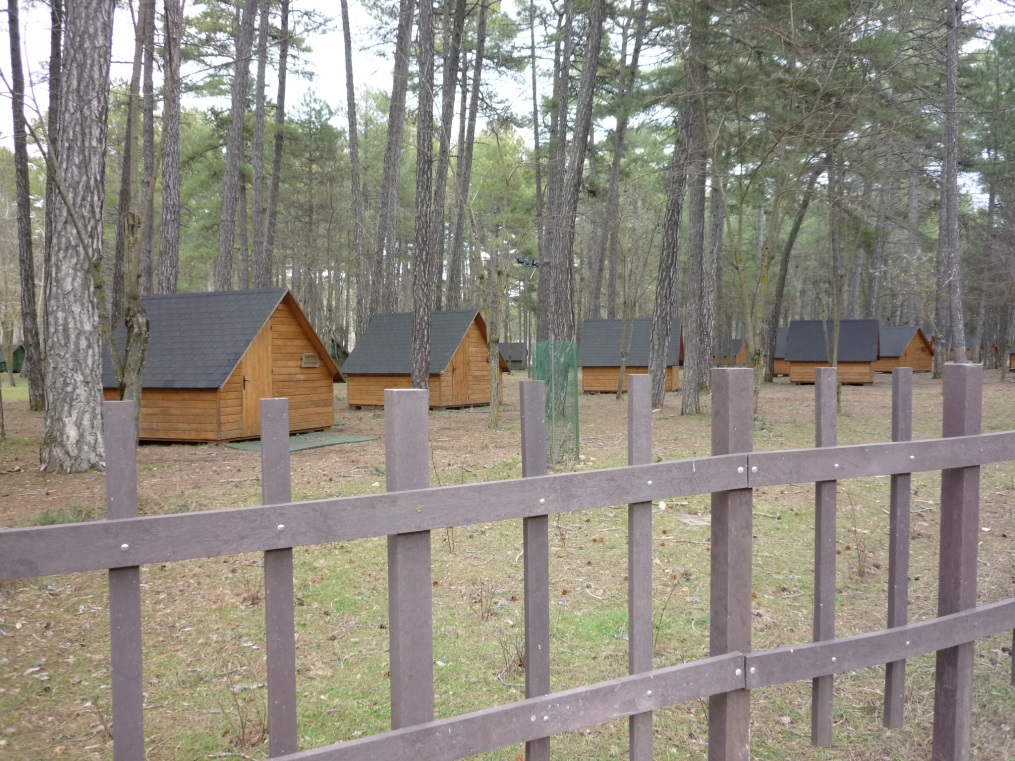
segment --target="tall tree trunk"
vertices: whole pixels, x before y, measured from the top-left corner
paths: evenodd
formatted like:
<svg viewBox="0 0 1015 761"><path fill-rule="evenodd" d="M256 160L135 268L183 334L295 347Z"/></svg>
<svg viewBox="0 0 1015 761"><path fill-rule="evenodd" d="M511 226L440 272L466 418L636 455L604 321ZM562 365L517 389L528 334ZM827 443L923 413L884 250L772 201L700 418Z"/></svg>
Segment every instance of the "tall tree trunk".
<svg viewBox="0 0 1015 761"><path fill-rule="evenodd" d="M353 254L356 264L356 316L355 329L358 337L366 328L368 317L368 304L371 278L381 274L372 270L367 264L365 252L365 203L362 185L354 81L353 56L348 4L348 0L341 0L341 9L345 55L346 88L351 192L353 204Z"/></svg>
<svg viewBox="0 0 1015 761"><path fill-rule="evenodd" d="M687 299L684 315L685 374L681 384L681 414L700 414L699 392L707 385L710 357L706 354L708 342L705 334L712 329L704 323L703 309L705 276L704 265L704 237L706 204L707 132L706 96L707 70L704 58L710 10L707 0L698 0L693 10L688 57L686 61L689 92L685 100L685 108L689 111L688 124L688 272Z"/></svg>
<svg viewBox="0 0 1015 761"><path fill-rule="evenodd" d="M447 309L457 309L461 302L461 285L460 280L463 256L465 223L474 151L474 143L477 121L488 15L490 4L489 0L482 0L477 28L471 88L465 138L456 171L456 199L455 220L449 264L449 277L447 287Z"/></svg>
<svg viewBox="0 0 1015 761"><path fill-rule="evenodd" d="M20 302L29 389L29 402L31 410L42 410L45 406L44 375L36 306L36 277L32 245L31 210L27 150L27 138L24 114L24 79L21 57L21 44L18 0L8 0L8 21L10 36L12 87L12 105L19 262L20 280Z"/></svg>
<svg viewBox="0 0 1015 761"><path fill-rule="evenodd" d="M411 384L413 388L424 389L429 388L431 316L436 298L439 259L434 243L431 215L434 211L432 191L433 179L433 109L434 51L433 0L419 0L419 84L416 151L416 213L413 279L413 314Z"/></svg>
<svg viewBox="0 0 1015 761"><path fill-rule="evenodd" d="M452 24L450 30L445 26L441 121L439 149L433 183L433 196L430 217L430 229L429 236L437 261L434 306L439 309L441 292L440 282L446 242L445 219L447 184L450 162L451 134L454 116L455 95L461 56L463 30L466 12L466 0L456 0Z"/></svg>
<svg viewBox="0 0 1015 761"><path fill-rule="evenodd" d="M270 27L269 9L269 0L258 0L259 24L256 50L257 62L254 99L254 125L251 146L252 190L252 274L251 281L256 288L260 282L270 280L270 266L266 256L265 235L265 187L264 164L265 114L265 93L268 50L268 35Z"/></svg>
<svg viewBox="0 0 1015 761"><path fill-rule="evenodd" d="M56 145L55 170L63 204L57 204L54 216L53 254L51 258L49 314L46 339L46 416L39 462L45 471L79 472L103 465L104 451L101 427L100 320L96 294L102 247L102 216L109 75L114 0L77 0L66 7L66 53L61 84L60 139Z"/></svg>
<svg viewBox="0 0 1015 761"><path fill-rule="evenodd" d="M554 310L560 308L558 303L561 299L559 282L568 283L570 276L559 271L564 264L557 261L562 249L559 240L563 233L560 205L563 191L567 150L567 132L571 66L574 55L573 22L574 0L566 0L559 16L555 48L553 82L553 109L550 116L548 173L546 207L544 219L544 248L539 271L539 297L537 305L537 343L557 339L551 324ZM566 307L571 310L573 298L567 293Z"/></svg>
<svg viewBox="0 0 1015 761"><path fill-rule="evenodd" d="M142 0L140 14L142 22L143 54L142 89L143 95L141 111L144 172L141 178L142 220L140 263L141 293L148 294L153 293L154 267L153 247L154 237L154 186L156 177L154 122L154 65L156 0Z"/></svg>
<svg viewBox="0 0 1015 761"><path fill-rule="evenodd" d="M586 46L574 115L574 126L568 155L565 135L568 121L566 117L567 97L563 97L562 108L556 125L557 148L551 175L550 216L546 239L549 257L548 267L544 268L541 261L540 280L546 278L549 288L540 296L541 322L548 323L538 329L552 341L574 342L576 336L575 289L573 254L574 231L580 183L584 165L592 114L595 78L597 74L605 0L591 0L588 13ZM567 76L560 75L557 89L567 94ZM571 64L571 57L566 52L561 60L564 67Z"/></svg>
<svg viewBox="0 0 1015 761"><path fill-rule="evenodd" d="M114 249L113 282L110 300L109 325L116 326L122 324L124 317L127 269L127 249L130 239L140 234L141 218L140 209L133 205L137 191L133 184L137 182L137 172L133 169L141 147L138 143L140 136L137 123L139 111L134 105L139 97L141 83L144 31L144 12L147 8L147 3L141 3L135 25L135 41L134 56L128 96L129 104L127 111L123 147L121 156L120 183L117 211L117 223Z"/></svg>
<svg viewBox="0 0 1015 761"><path fill-rule="evenodd" d="M218 252L214 270L213 288L217 291L230 290L233 286L233 265L236 213L241 164L244 152L244 125L254 24L256 19L257 0L244 0L241 11L235 49L235 64L229 125L227 129L218 242Z"/></svg>
<svg viewBox="0 0 1015 761"><path fill-rule="evenodd" d="M885 268L888 233L888 218L892 203L891 182L894 177L893 173L894 163L894 150L891 140L887 140L885 146L885 155L882 173L883 178L879 194L878 211L875 233L876 237L874 247L873 258L870 275L868 299L864 316L869 319L878 318L879 293L881 281Z"/></svg>
<svg viewBox="0 0 1015 761"><path fill-rule="evenodd" d="M49 101L47 114L48 142L50 146L58 145L60 132L60 99L62 63L63 59L62 47L63 39L64 13L62 0L51 0L51 22L49 76ZM45 248L43 266L43 315L42 336L48 335L47 326L48 318L50 261L52 252L54 216L57 205L61 203L55 179L55 171L46 171ZM43 344L39 365L44 368L45 347Z"/></svg>
<svg viewBox="0 0 1015 761"><path fill-rule="evenodd" d="M954 362L966 363L964 317L963 313L958 212L958 152L959 148L958 77L959 38L961 22L962 0L946 0L946 19L947 37L945 67L946 101L944 116L945 121L944 154L942 169L938 251L938 287L935 331L938 335L938 350L935 357L935 378L939 364L943 372L943 357L938 357L949 342L954 353ZM945 342L945 324L951 326Z"/></svg>
<svg viewBox="0 0 1015 761"><path fill-rule="evenodd" d="M398 182L404 130L406 93L408 84L412 25L415 5L414 0L401 0L395 52L392 91L389 107L387 141L385 151L378 217L378 230L375 245L374 272L386 276L377 280L372 287L368 317L372 318L376 314L393 306L396 282L390 276L396 255L396 217L398 205Z"/></svg>
<svg viewBox="0 0 1015 761"><path fill-rule="evenodd" d="M284 145L285 105L286 83L290 32L289 23L290 0L281 0L281 9L278 84L276 103L272 166L265 237L265 250L261 265L256 274L257 278L256 288L271 287L277 222L277 215L281 176L281 169Z"/></svg>
<svg viewBox="0 0 1015 761"><path fill-rule="evenodd" d="M771 380L774 375L774 364L777 332L781 316L787 278L789 260L815 189L817 181L828 165L827 158L812 170L791 229L782 249L775 293L766 334L763 338L763 345L768 347L767 360L766 379Z"/></svg>
<svg viewBox="0 0 1015 761"><path fill-rule="evenodd" d="M682 212L686 187L688 147L684 125L687 118L686 112L681 118L681 127L676 130L675 143L669 167L666 210L663 222L663 233L650 338L649 368L652 378L652 408L661 408L665 401L665 393L667 349L669 341L680 341L680 336L670 336L671 323L676 311L676 302L679 291L679 258L682 229Z"/></svg>
<svg viewBox="0 0 1015 761"><path fill-rule="evenodd" d="M238 282L240 289L249 289L251 282L250 252L248 230L248 207L246 183L246 179L241 171L237 193L238 198L237 209L237 247L239 271L238 276Z"/></svg>
<svg viewBox="0 0 1015 761"><path fill-rule="evenodd" d="M635 30L630 62L627 61L627 28L625 27L621 51L621 82L616 115L617 122L613 143L613 154L606 201L605 216L606 234L593 265L592 271L590 316L597 318L601 316L601 300L604 271L608 262L620 259L620 184L626 136L630 112L630 99L636 82L648 4L647 0L641 0L636 7L632 0L631 11L634 15ZM608 293L607 298L608 305L611 298Z"/></svg>
<svg viewBox="0 0 1015 761"><path fill-rule="evenodd" d="M919 182L918 169L913 165L908 174L908 253L909 257L908 269L911 274L911 280L909 284L908 317L907 321L914 325L919 325L922 319L918 287L918 280L920 253L919 207Z"/></svg>
<svg viewBox="0 0 1015 761"><path fill-rule="evenodd" d="M164 0L164 100L162 130L162 207L157 292L167 294L176 293L179 270L180 196L180 104L181 92L180 69L180 47L182 28L182 15L181 0Z"/></svg>
<svg viewBox="0 0 1015 761"><path fill-rule="evenodd" d="M542 177L542 161L540 131L540 121L538 91L538 74L536 50L535 31L536 8L534 0L530 0L529 8L530 58L532 106L533 149L535 189L537 260L542 257L544 232L543 228L544 204Z"/></svg>

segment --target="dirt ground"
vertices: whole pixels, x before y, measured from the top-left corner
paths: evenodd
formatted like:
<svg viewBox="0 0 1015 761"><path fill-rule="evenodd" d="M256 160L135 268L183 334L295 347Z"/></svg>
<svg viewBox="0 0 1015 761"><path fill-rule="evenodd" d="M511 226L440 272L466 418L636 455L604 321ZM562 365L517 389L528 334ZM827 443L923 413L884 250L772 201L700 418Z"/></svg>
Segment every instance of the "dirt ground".
<svg viewBox="0 0 1015 761"><path fill-rule="evenodd" d="M9 443L0 447L0 527L29 525L41 510L78 505L92 518L103 516L104 476L99 472L71 475L46 474L38 471L38 446L43 430L43 413L29 412L26 400L3 401ZM260 453L236 450L225 445L142 444L138 453L139 486L143 514L147 505L166 505L187 494L196 510L235 504L230 487L259 481ZM488 408L433 411L429 418L433 485L490 479L483 472L520 456L518 388L525 371L506 376L500 426L490 428ZM382 491L384 453L384 411L348 410L344 385L335 384L335 430L348 435L376 437L373 441L293 452L293 499ZM794 386L781 379L762 388L755 423L755 448L761 450L813 446L813 386ZM626 463L627 401L609 393L580 397L581 457L575 468L614 466ZM842 444L890 440L890 375L877 375L873 387L843 387L838 439ZM659 460L708 455L710 398L703 397L706 415L687 418L679 415L679 394L669 394L667 404L653 415L654 450ZM1015 383L994 372L985 373L983 431L1015 428L1015 415L1007 401L1015 398ZM941 385L925 374L914 375L915 438L940 436Z"/></svg>
<svg viewBox="0 0 1015 761"><path fill-rule="evenodd" d="M95 684L108 679L108 651L103 654L104 576L91 573L77 581L33 582L0 590L0 708L0 758L105 758L109 748ZM226 631L238 626L234 672L214 664L222 643L181 660L178 647L193 626L212 643L224 612L250 619L258 559L241 556L145 569L154 621L146 619L147 685L156 708L211 683L225 696L236 682L260 684L257 661L246 662L257 625L229 622ZM917 759L930 757L926 729L933 717L932 655L913 662L905 735L885 734L877 724L881 684L875 671L836 682L836 748L817 750L806 741L810 685L788 685L760 692L754 710L753 740L757 759ZM384 722L384 680L362 698L362 714L353 699L322 685L356 662L351 685L375 658L377 671L385 669L384 636L372 612L364 624L336 608L344 581L325 591L326 575L346 560L347 548L306 548L298 569L299 614L314 623L299 631L301 652L329 652L337 636L352 650L339 665L314 665L301 677L300 720L307 727L304 747L353 736ZM813 566L813 484L755 490L755 649L808 640L810 570ZM478 528L444 538L449 546L435 556L435 605L445 627L459 614L470 623L462 631L497 625L487 634L493 666L481 673L477 692L445 699L447 714L475 709L477 696L492 703L519 697L497 673L509 617L518 620L516 550L490 566L489 551L507 546L492 529ZM658 666L699 657L708 628L707 495L670 504L654 530L658 568L655 601L657 628L664 636L657 645ZM139 501L142 515L258 504L260 454L219 445L143 445L138 450ZM45 511L73 510L82 519L101 519L105 514L103 474L51 475L37 470L43 418L3 389L7 441L0 443L0 528L33 525ZM553 586L561 588L554 607L590 622L603 597L617 608L602 616L623 627L625 532L622 510L565 517L555 528ZM887 479L840 483L838 636L869 630L885 601ZM515 477L521 475L519 389L524 371L507 376L499 426L491 427L489 408L434 411L429 416L433 486ZM336 432L374 440L291 453L293 499L309 499L384 491L384 411L347 409L344 386L336 384ZM1015 595L1015 463L983 470L979 599L986 603ZM1009 635L978 644L973 755L989 759L1015 759ZM227 740L229 703L198 713L177 703L164 720L153 710L149 758L243 756L264 757L263 736L241 746ZM756 450L808 448L814 444L814 388L780 381L763 386L753 425ZM937 482L929 475L914 478L911 620L932 617L936 608ZM612 467L627 463L627 400L610 394L580 397L581 457L572 469ZM837 433L842 444L890 440L891 376L879 375L872 387L843 387ZM663 460L706 455L710 452L710 416L681 417L679 394L669 394L665 407L653 413L654 455ZM664 757L701 758L704 711L693 705L656 728ZM984 375L983 432L1015 429L1015 382L993 371ZM918 374L914 378L914 438L935 438L941 434L941 382ZM566 678L580 684L624 673L626 644L608 628L600 655ZM595 729L572 744L576 758L624 758L623 735ZM50 634L90 644L62 685ZM361 556L363 589L383 596L383 548ZM313 705L326 694L349 715L346 734L335 734L334 711L323 712L319 737ZM187 754L189 739L173 736L177 724L191 723L221 744ZM680 628L667 629L678 608L692 638L684 644ZM52 682L33 684L39 662L54 673ZM561 612L553 636L566 636L573 621ZM469 663L481 661L481 643L468 650ZM477 681L469 672L455 693ZM90 634L75 634L85 623L95 627ZM571 644L563 644L560 659L566 662Z"/></svg>

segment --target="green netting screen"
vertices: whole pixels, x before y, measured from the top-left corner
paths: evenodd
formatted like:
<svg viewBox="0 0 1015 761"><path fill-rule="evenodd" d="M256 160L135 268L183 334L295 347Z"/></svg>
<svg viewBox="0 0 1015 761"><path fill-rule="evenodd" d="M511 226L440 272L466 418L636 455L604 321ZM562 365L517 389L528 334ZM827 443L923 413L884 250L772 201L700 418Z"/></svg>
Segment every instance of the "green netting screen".
<svg viewBox="0 0 1015 761"><path fill-rule="evenodd" d="M555 463L577 460L580 446L579 427L579 382L577 360L577 342L546 341L535 344L532 360L531 377L546 382L547 457L550 462Z"/></svg>

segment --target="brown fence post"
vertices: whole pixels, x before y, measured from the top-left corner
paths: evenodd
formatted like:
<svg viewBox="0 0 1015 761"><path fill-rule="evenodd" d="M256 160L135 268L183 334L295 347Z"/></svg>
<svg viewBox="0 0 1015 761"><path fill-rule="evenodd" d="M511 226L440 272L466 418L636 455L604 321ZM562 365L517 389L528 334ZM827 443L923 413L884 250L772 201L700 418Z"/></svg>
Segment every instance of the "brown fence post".
<svg viewBox="0 0 1015 761"><path fill-rule="evenodd" d="M431 536L429 530L388 536L388 568L391 722L392 730L434 720ZM385 411L386 489L390 492L424 488L430 485L429 470L428 414L429 393L426 389L385 389Z"/></svg>
<svg viewBox="0 0 1015 761"><path fill-rule="evenodd" d="M265 551L264 556L265 611L268 706L269 750L270 758L298 751L297 728L293 552L291 547ZM283 504L291 501L291 483L288 399L262 399L260 403L262 492L262 505ZM276 529L283 535L287 527L280 523Z"/></svg>
<svg viewBox="0 0 1015 761"><path fill-rule="evenodd" d="M550 693L550 628L548 515L523 518L523 538L525 674L525 693L527 699ZM547 474L546 422L545 409L545 385L543 381L527 380L520 383L520 392L523 477L539 476ZM526 761L549 761L552 739L546 737L526 742Z"/></svg>
<svg viewBox="0 0 1015 761"><path fill-rule="evenodd" d="M815 483L815 560L814 585L813 640L818 641L835 639L836 550L836 513L837 507L836 480ZM836 446L837 441L837 369L833 367L816 368L816 447ZM832 743L834 676L828 675L815 678L812 683L812 745L825 746Z"/></svg>
<svg viewBox="0 0 1015 761"><path fill-rule="evenodd" d="M144 749L140 567L136 565L109 570L112 717L114 733L113 750L114 761L132 761L145 757ZM136 456L136 426L133 401L103 402L103 421L106 468L105 472L107 517L112 520L137 517L138 511ZM125 543L119 546L126 560L130 558L130 545Z"/></svg>
<svg viewBox="0 0 1015 761"><path fill-rule="evenodd" d="M980 466L942 470L941 478L941 502L938 613L939 617L976 607ZM956 761L969 758L974 644L969 642L937 652L933 746L933 758L937 761ZM947 363L944 372L943 409L943 437L979 434L981 430L982 400L982 365Z"/></svg>
<svg viewBox="0 0 1015 761"><path fill-rule="evenodd" d="M905 625L908 620L908 584L910 539L911 474L891 475L887 624L889 628ZM892 375L892 441L908 441L912 439L912 368L894 368ZM906 660L901 660L886 664L884 712L883 725L888 728L897 728L903 725Z"/></svg>
<svg viewBox="0 0 1015 761"><path fill-rule="evenodd" d="M632 675L652 670L652 642L653 638L652 617L652 502L641 502L628 504L629 671ZM633 374L628 376L628 465L651 464L652 458L651 374ZM629 716L629 758L633 761L650 761L653 757L653 716L651 711Z"/></svg>
<svg viewBox="0 0 1015 761"><path fill-rule="evenodd" d="M710 656L715 656L730 652L749 652L751 648L753 490L749 488L711 494ZM711 371L712 401L712 455L750 452L753 447L753 370L749 368L718 368ZM747 689L709 697L709 761L747 761L750 757L750 693Z"/></svg>

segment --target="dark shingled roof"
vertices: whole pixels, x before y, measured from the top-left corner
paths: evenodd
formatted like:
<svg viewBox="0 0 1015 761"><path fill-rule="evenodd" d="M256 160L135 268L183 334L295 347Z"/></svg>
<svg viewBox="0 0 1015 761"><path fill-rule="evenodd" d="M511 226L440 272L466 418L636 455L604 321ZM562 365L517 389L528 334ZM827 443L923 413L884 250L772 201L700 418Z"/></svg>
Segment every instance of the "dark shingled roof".
<svg viewBox="0 0 1015 761"><path fill-rule="evenodd" d="M630 339L628 354L626 362L627 366L648 366L652 319L648 318L641 318L628 321L620 319L589 319L583 323L579 347L577 365L584 367L619 367L621 363L620 353L623 341ZM674 318L671 323L670 338L667 353L667 366L677 365L679 361L681 322L679 318Z"/></svg>
<svg viewBox="0 0 1015 761"><path fill-rule="evenodd" d="M499 342L499 348L500 352L506 361L525 363L527 354L527 348L525 342Z"/></svg>
<svg viewBox="0 0 1015 761"><path fill-rule="evenodd" d="M828 362L828 357L825 340L826 333L831 334L833 327L831 321L809 320L791 321L787 338L786 359L791 362ZM841 320L837 356L838 362L873 362L878 358L879 330L878 320Z"/></svg>
<svg viewBox="0 0 1015 761"><path fill-rule="evenodd" d="M287 289L261 289L255 290L144 296L141 300L149 321L149 335L142 380L144 388L219 388L224 384L251 343L286 294ZM117 386L107 346L104 341L102 375L103 387L109 388ZM116 332L118 351L124 351L126 339L125 327L119 326Z"/></svg>
<svg viewBox="0 0 1015 761"><path fill-rule="evenodd" d="M741 338L733 338L724 346L723 356L733 359L744 347L744 340Z"/></svg>
<svg viewBox="0 0 1015 761"><path fill-rule="evenodd" d="M881 357L900 357L920 328L914 326L906 325L897 327L887 326L881 327L879 331L879 340L880 344L879 353Z"/></svg>
<svg viewBox="0 0 1015 761"><path fill-rule="evenodd" d="M789 328L787 327L778 327L776 333L775 350L774 359L785 359Z"/></svg>
<svg viewBox="0 0 1015 761"><path fill-rule="evenodd" d="M412 354L412 331L413 315L409 313L388 313L375 316L342 366L343 374L404 375L411 374ZM430 373L434 374L443 372L448 366L454 354L474 320L481 317L477 309L432 312L431 325Z"/></svg>

